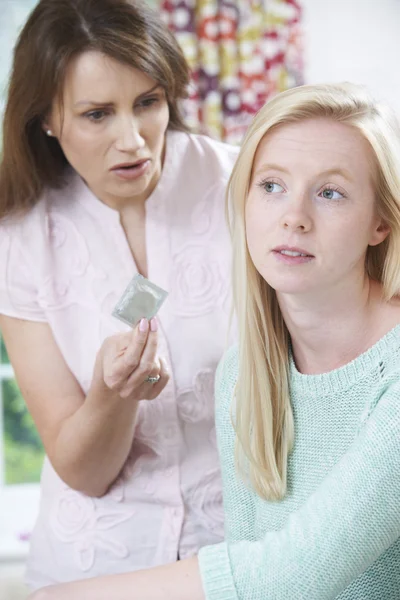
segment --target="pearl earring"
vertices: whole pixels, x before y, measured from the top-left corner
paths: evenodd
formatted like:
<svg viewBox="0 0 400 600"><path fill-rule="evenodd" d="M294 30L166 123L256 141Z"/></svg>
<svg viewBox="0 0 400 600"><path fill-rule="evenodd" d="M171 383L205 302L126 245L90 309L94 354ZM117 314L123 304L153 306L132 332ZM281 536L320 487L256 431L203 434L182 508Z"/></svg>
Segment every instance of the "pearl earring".
<svg viewBox="0 0 400 600"><path fill-rule="evenodd" d="M46 132L46 133L48 136L52 136L53 134L53 133L51 129L47 129Z"/></svg>

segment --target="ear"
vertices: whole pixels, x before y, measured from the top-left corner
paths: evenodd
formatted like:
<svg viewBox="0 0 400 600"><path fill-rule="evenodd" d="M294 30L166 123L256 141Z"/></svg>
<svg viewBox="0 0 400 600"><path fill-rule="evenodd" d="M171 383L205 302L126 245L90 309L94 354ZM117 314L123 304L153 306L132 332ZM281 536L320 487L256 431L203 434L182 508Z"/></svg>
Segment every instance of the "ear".
<svg viewBox="0 0 400 600"><path fill-rule="evenodd" d="M370 236L369 245L374 246L378 245L384 241L391 231L390 226L381 219L375 224L375 226Z"/></svg>
<svg viewBox="0 0 400 600"><path fill-rule="evenodd" d="M46 134L47 136L51 137L55 137L54 130L52 126L52 118L50 113L47 113L45 117L43 119L41 125L43 130Z"/></svg>
<svg viewBox="0 0 400 600"><path fill-rule="evenodd" d="M54 136L53 132L48 123L43 122L42 124L42 128L46 134L46 135L51 137Z"/></svg>

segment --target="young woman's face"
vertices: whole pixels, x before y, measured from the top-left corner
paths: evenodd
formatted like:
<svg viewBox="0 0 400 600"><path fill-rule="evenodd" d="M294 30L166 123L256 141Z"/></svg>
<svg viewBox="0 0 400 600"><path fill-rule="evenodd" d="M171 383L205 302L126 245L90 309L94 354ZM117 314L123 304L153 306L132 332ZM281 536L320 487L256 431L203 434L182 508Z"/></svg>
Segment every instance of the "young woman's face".
<svg viewBox="0 0 400 600"><path fill-rule="evenodd" d="M147 75L140 71L120 63L98 52L92 51L81 54L68 67L64 88L63 106L55 104L45 125L57 137L67 159L95 194L104 202L116 208L127 201L146 199L154 189L161 174L165 135L169 119L169 110L164 90Z"/></svg>
<svg viewBox="0 0 400 600"><path fill-rule="evenodd" d="M281 126L266 135L260 144L255 157L250 188L245 211L247 241L251 258L262 277L278 292L293 294L305 294L344 285L356 278L364 278L367 245L377 245L385 239L389 231L377 214L373 180L375 171L372 152L368 144L356 130L347 125L321 118Z"/></svg>

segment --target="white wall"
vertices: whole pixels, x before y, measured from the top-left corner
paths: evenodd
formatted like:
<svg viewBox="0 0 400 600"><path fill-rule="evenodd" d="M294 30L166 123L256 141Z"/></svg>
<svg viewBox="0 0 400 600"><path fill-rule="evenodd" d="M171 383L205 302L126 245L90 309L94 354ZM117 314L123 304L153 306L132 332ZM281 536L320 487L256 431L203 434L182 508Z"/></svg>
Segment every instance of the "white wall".
<svg viewBox="0 0 400 600"><path fill-rule="evenodd" d="M304 9L304 22L306 53L306 83L348 81L367 85L374 95L387 101L400 114L400 0L300 0Z"/></svg>
<svg viewBox="0 0 400 600"><path fill-rule="evenodd" d="M20 28L26 19L27 15L36 3L36 0L0 0L0 53L1 57L0 64L0 113L2 106L2 97L5 91L7 80L12 58L12 48L16 40Z"/></svg>

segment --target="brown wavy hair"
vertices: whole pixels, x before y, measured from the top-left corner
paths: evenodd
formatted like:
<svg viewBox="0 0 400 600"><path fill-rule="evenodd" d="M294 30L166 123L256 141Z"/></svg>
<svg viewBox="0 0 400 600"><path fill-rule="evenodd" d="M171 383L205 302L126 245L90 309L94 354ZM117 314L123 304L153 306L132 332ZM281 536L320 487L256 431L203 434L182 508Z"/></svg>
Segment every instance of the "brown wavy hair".
<svg viewBox="0 0 400 600"><path fill-rule="evenodd" d="M125 65L135 68L145 73L162 86L165 91L170 112L169 129L187 131L179 106L179 101L187 96L187 88L189 81L189 69L180 47L172 34L156 13L140 0L40 0L31 13L19 36L14 51L14 57L3 123L2 157L0 163L0 219L9 215L26 211L37 203L45 187L61 187L68 163L57 140L46 135L42 125L55 99L61 100L67 67L72 59L86 51L98 51Z"/></svg>

